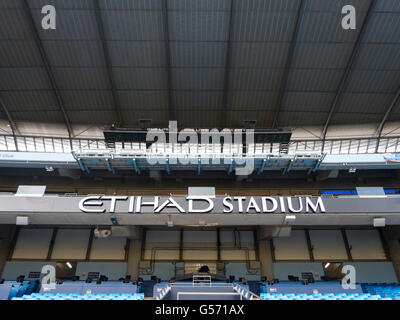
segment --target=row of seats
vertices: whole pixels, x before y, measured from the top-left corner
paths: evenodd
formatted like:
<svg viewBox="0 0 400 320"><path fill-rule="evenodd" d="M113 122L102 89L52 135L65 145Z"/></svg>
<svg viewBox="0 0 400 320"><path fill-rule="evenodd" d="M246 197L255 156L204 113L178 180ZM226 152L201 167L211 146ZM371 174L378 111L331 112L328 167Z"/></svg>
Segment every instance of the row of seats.
<svg viewBox="0 0 400 320"><path fill-rule="evenodd" d="M368 293L364 293L360 294L357 293L353 294L344 294L346 293L338 294L329 293L321 294L314 294L310 295L306 294L287 294L261 293L260 296L262 300L394 300L388 297L383 297L379 295L372 295Z"/></svg>
<svg viewBox="0 0 400 320"><path fill-rule="evenodd" d="M393 284L366 284L362 285L363 289L364 292L376 295L387 298L391 298L396 300L400 300L400 285L396 283L391 283Z"/></svg>
<svg viewBox="0 0 400 320"><path fill-rule="evenodd" d="M33 293L30 295L25 295L21 297L15 297L11 300L144 300L144 293L134 293L112 294L86 294L82 295L78 294L56 293L58 294L46 293L43 294L39 293Z"/></svg>

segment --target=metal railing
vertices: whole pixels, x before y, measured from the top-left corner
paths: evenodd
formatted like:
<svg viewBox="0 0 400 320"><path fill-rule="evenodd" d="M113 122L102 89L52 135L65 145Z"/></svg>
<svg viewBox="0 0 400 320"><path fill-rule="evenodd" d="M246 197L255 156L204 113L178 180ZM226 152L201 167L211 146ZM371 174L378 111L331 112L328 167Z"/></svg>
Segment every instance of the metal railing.
<svg viewBox="0 0 400 320"><path fill-rule="evenodd" d="M370 138L319 140L293 140L289 143L288 150L288 154L308 153L323 154L363 154L386 153L393 153L400 152L400 137L384 137L380 138ZM20 136L4 135L0 135L0 151L38 152L63 153L91 151L97 150L102 151L109 150L104 139L73 139L53 137ZM145 143L116 142L115 145L115 150L121 150L134 151L157 154L167 153L194 154L242 154L243 150L242 145L236 144L229 145L211 144L164 144L156 143L152 145L147 149ZM262 144L255 144L249 145L246 151L247 154L280 154L280 145L277 143L266 143Z"/></svg>

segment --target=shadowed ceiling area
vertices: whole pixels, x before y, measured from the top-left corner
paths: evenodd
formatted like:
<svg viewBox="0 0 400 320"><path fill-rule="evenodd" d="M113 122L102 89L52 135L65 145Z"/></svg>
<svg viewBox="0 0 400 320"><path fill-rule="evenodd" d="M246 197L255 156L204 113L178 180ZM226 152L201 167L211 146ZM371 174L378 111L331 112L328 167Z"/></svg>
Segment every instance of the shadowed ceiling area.
<svg viewBox="0 0 400 320"><path fill-rule="evenodd" d="M178 121L179 127L243 127L243 120L257 120L257 127L329 126L335 124L379 123L400 120L399 98L400 78L400 0L113 0L0 0L0 84L1 118L11 121L35 121L65 123L67 127L78 123L102 125L139 126L139 120L151 119L151 126L166 126L169 119ZM42 7L49 4L57 9L57 30L41 29ZM357 11L357 30L344 30L341 25L343 5L353 5Z"/></svg>

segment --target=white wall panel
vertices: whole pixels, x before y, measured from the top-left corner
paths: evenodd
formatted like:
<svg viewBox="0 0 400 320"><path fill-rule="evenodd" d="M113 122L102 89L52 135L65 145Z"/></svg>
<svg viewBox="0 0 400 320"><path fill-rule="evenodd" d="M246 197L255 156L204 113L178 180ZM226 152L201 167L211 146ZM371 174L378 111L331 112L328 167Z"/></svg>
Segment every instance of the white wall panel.
<svg viewBox="0 0 400 320"><path fill-rule="evenodd" d="M28 228L20 230L15 248L13 254L12 259L46 259L48 252L51 239L53 233L53 229L31 229Z"/></svg>
<svg viewBox="0 0 400 320"><path fill-rule="evenodd" d="M146 238L144 254L144 259L147 260L153 259L158 260L179 260L179 251L180 231L162 231L152 230L146 232Z"/></svg>
<svg viewBox="0 0 400 320"><path fill-rule="evenodd" d="M90 259L107 260L123 260L125 257L125 252L126 238L118 237L115 238L111 237L106 238L98 238L93 239L90 255Z"/></svg>
<svg viewBox="0 0 400 320"><path fill-rule="evenodd" d="M383 249L379 233L377 230L346 230L346 233L351 250L351 254L354 260L361 259L382 260L386 259L385 253Z"/></svg>
<svg viewBox="0 0 400 320"><path fill-rule="evenodd" d="M319 260L347 260L347 255L345 246L341 231L342 230L309 230L310 238L313 249L314 259Z"/></svg>
<svg viewBox="0 0 400 320"><path fill-rule="evenodd" d="M51 259L58 259L62 260L69 259L86 259L86 255L90 233L90 229L59 229L56 237L52 255Z"/></svg>
<svg viewBox="0 0 400 320"><path fill-rule="evenodd" d="M274 238L273 242L275 249L275 260L310 260L307 244L305 232L304 230L292 230L290 237Z"/></svg>

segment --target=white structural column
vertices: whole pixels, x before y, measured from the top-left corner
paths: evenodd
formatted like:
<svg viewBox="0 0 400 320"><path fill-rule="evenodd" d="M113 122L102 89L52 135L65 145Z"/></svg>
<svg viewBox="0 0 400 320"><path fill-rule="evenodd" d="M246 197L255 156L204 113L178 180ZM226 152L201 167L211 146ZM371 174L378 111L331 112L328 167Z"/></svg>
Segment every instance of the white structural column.
<svg viewBox="0 0 400 320"><path fill-rule="evenodd" d="M274 277L273 262L271 246L270 244L272 231L271 233L270 228L265 227L261 227L259 234L259 241L258 245L259 253L259 257L261 268L261 276L266 276L268 280L272 280Z"/></svg>
<svg viewBox="0 0 400 320"><path fill-rule="evenodd" d="M141 258L142 250L142 237L141 239L142 232L139 228L133 227L134 228L135 228L134 232L130 232L130 234L129 239L130 239L128 255L127 260L127 269L126 274L131 276L131 280L136 280L139 276L139 266Z"/></svg>

